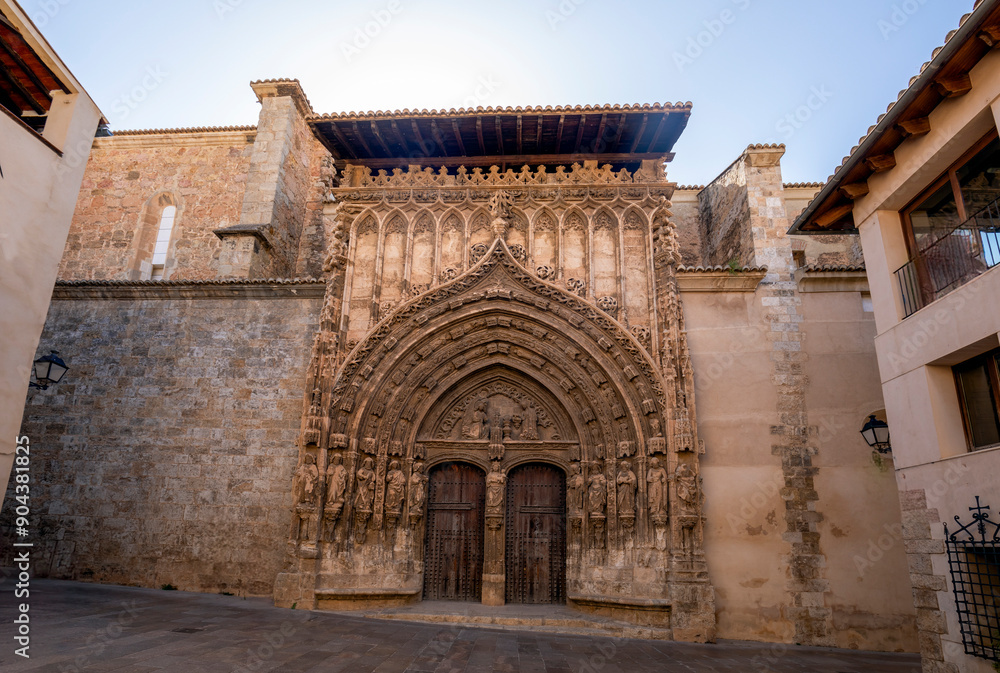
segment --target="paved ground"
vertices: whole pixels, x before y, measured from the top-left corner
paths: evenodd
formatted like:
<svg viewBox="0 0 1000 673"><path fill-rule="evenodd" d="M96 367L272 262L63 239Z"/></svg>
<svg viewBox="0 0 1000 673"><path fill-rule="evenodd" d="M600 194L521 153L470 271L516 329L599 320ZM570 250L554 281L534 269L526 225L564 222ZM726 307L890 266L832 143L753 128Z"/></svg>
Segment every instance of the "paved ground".
<svg viewBox="0 0 1000 673"><path fill-rule="evenodd" d="M265 600L35 579L30 586L30 660L14 655L13 621L17 611L10 581L4 582L0 602L0 672L64 673L111 671L118 673L241 673L271 671L302 673L502 672L557 673L735 672L742 673L919 673L918 657L815 648L771 647L732 642L709 645L533 633L447 625L427 625L355 618L335 614L274 608Z"/></svg>

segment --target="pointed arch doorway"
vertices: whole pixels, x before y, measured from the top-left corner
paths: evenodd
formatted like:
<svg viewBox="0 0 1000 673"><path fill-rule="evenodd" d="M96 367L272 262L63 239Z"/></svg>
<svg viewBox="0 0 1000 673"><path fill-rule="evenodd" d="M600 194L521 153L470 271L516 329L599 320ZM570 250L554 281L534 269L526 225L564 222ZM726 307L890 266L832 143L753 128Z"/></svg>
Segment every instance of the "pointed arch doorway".
<svg viewBox="0 0 1000 673"><path fill-rule="evenodd" d="M541 463L529 463L512 468L507 481L505 560L506 572L505 603L547 604L566 602L566 481L564 473L554 466Z"/></svg>

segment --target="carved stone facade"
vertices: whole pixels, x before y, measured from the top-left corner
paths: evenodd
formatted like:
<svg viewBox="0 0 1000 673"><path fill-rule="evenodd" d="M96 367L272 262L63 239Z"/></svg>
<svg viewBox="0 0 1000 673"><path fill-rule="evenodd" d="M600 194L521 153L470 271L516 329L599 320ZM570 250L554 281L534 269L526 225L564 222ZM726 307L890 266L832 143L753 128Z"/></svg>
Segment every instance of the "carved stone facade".
<svg viewBox="0 0 1000 673"><path fill-rule="evenodd" d="M296 517L327 508L327 536L311 525L295 525L289 544L289 567L279 577L275 594L279 604L319 605L351 599L361 587L391 604L420 593L425 555L426 470L457 461L477 466L486 476L486 541L481 600L504 602L504 505L506 476L517 466L544 462L569 476L570 508L559 515L566 530L566 597L587 607L638 602L678 639L707 640L715 637L714 599L704 556L693 382L676 279L679 258L669 210L670 184L636 182L627 173L576 165L548 176L545 169L451 175L423 169L371 177L367 171L348 166L325 211L344 242L328 257L327 295L306 387L300 474L337 474L318 494L334 494L334 504L298 505ZM656 264L626 265L625 259L654 259ZM671 609L681 599L686 607L682 612Z"/></svg>

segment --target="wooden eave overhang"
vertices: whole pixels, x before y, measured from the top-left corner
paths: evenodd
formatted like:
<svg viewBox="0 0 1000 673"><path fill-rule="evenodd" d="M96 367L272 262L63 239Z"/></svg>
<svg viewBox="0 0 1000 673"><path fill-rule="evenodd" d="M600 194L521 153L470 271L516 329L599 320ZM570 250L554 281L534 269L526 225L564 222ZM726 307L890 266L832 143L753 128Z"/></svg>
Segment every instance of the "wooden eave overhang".
<svg viewBox="0 0 1000 673"><path fill-rule="evenodd" d="M970 14L963 16L959 28L949 33L943 46L935 50L931 61L923 65L919 74L912 79L909 86L887 110L845 159L790 228L788 234L834 234L857 233L853 215L853 201L868 193L867 180L876 173L892 170L895 165L895 150L909 138L923 135L930 130L929 114L945 99L965 95L971 88L969 73L989 51L1000 46L1000 0L980 0Z"/></svg>
<svg viewBox="0 0 1000 673"><path fill-rule="evenodd" d="M673 158L672 149L688 121L692 103L668 104L490 108L325 114L308 116L308 122L316 135L330 151L338 165L363 165L375 169L404 168L410 165L456 168L497 165L501 168L546 165L566 165L591 160L634 171L646 160L668 161Z"/></svg>
<svg viewBox="0 0 1000 673"><path fill-rule="evenodd" d="M23 117L44 117L51 107L52 97L51 92L60 90L66 93L72 93L69 88L35 51L17 28L4 14L0 11L0 104L16 115Z"/></svg>

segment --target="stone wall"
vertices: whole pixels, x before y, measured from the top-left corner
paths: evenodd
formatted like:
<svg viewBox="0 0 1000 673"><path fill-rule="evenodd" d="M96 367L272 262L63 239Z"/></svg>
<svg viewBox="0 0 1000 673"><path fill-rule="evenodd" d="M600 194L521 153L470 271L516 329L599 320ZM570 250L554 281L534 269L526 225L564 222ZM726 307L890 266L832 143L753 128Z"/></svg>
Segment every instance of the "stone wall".
<svg viewBox="0 0 1000 673"><path fill-rule="evenodd" d="M160 214L159 197L167 194L176 202L177 210L165 277L173 279L205 279L217 277L220 242L213 230L239 223L254 134L253 130L203 133L162 133L127 135L96 139L88 162L58 277L65 280L99 279L138 279L140 237L154 238Z"/></svg>
<svg viewBox="0 0 1000 673"><path fill-rule="evenodd" d="M753 264L753 234L749 226L750 214L747 193L747 178L744 162L738 161L733 164L709 185L699 192L699 215L702 242L701 247L705 265L731 265L748 266Z"/></svg>
<svg viewBox="0 0 1000 673"><path fill-rule="evenodd" d="M682 258L683 266L694 266L705 265L703 250L702 230L700 217L698 192L702 188L688 188L680 187L674 193L671 200L672 221L675 225Z"/></svg>
<svg viewBox="0 0 1000 673"><path fill-rule="evenodd" d="M87 298L82 288L57 288L39 350L56 349L72 353L72 375L57 387L31 392L21 432L30 438L32 453L32 511L37 514L35 539L41 542L33 569L41 576L154 587L169 583L183 590L261 595L270 593L281 564L290 516L289 484L295 468L305 373L322 298L307 296L316 285L300 285L278 297L190 298L206 291L189 285L185 300L161 287L145 297ZM5 507L4 528L10 528L12 508ZM230 286L228 295L254 294ZM58 298L68 292L77 298Z"/></svg>

